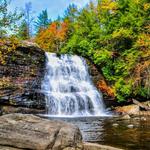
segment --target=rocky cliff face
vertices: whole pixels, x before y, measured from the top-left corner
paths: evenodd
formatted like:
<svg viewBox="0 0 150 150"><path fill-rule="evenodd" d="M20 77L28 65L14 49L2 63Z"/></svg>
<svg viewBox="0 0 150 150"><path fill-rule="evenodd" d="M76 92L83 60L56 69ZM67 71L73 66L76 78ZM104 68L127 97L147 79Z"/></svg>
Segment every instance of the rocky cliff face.
<svg viewBox="0 0 150 150"><path fill-rule="evenodd" d="M116 106L114 105L118 105L117 101L115 101L115 97L114 93L112 89L107 83L104 77L100 71L98 69L98 67L97 67L88 60L87 59L87 63L89 67L89 72L91 76L92 80L94 84L101 93L102 91L104 102L105 103L107 107L109 107L113 105Z"/></svg>
<svg viewBox="0 0 150 150"><path fill-rule="evenodd" d="M41 82L43 79L45 72L45 55L43 50L41 49L35 44L28 42L22 42L24 43L18 45L15 50L7 54L6 64L0 64L0 112L1 114L10 113L16 113L20 112L25 113L44 113L45 111L45 104L44 95L41 91ZM97 87L103 94L106 105L110 104L115 101L109 101L113 98L108 94L109 90L106 85L106 89L101 88L99 82L104 81L106 80L104 78L95 66L89 61L87 61L87 62L89 66L89 71L93 80L94 83ZM7 44L6 42L5 45Z"/></svg>
<svg viewBox="0 0 150 150"><path fill-rule="evenodd" d="M17 47L14 52L9 53L5 64L0 64L0 109L1 113L19 112L23 112L34 113L44 110L45 107L44 96L40 91L41 82L43 78L44 74L44 70L45 58L44 51L39 48L35 45L30 43L23 43L22 46L17 46Z"/></svg>

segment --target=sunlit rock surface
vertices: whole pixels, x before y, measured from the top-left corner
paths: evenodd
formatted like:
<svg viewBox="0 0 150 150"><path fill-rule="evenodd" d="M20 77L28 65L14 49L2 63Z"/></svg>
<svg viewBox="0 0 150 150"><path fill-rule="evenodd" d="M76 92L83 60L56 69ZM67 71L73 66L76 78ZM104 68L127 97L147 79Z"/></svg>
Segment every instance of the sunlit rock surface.
<svg viewBox="0 0 150 150"><path fill-rule="evenodd" d="M123 150L123 149L111 147L111 146L102 145L93 143L89 143L85 142L84 145L84 150Z"/></svg>
<svg viewBox="0 0 150 150"><path fill-rule="evenodd" d="M9 54L9 55L6 61L6 64L0 65L0 108L0 112L4 114L4 113L10 112L9 107L7 107L7 111L5 112L6 108L6 106L10 106L14 107L13 111L16 107L21 107L39 109L44 109L45 105L44 100L44 96L40 91L41 81L44 75L44 71L43 69L45 62L45 58L44 51L37 47L35 44L23 43L22 45L17 47L16 50ZM18 112L18 110L15 111Z"/></svg>
<svg viewBox="0 0 150 150"><path fill-rule="evenodd" d="M4 115L0 117L0 148L6 150L11 150L20 149L41 150L81 150L82 148L82 138L81 134L79 130L76 126L66 123L59 121L52 121L45 119L43 119L33 115L14 114L10 114L8 115Z"/></svg>

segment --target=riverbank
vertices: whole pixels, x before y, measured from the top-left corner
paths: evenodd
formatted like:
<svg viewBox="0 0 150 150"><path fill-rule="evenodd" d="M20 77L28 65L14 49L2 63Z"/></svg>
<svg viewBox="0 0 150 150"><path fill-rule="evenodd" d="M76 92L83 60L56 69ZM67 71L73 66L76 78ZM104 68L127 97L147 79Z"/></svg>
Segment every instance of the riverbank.
<svg viewBox="0 0 150 150"><path fill-rule="evenodd" d="M21 150L25 149L38 150L121 150L119 149L108 146L105 146L96 144L88 143L84 143L82 140L82 136L80 130L75 126L71 124L60 121L51 121L47 119L43 119L33 115L14 114L10 114L8 115L4 115L0 117L0 149L5 150Z"/></svg>
<svg viewBox="0 0 150 150"><path fill-rule="evenodd" d="M71 118L42 118L37 116L24 114L7 114L9 115L4 115L0 117L0 149L5 150L19 150L23 149L44 150L101 150L119 150L123 149L134 150L134 149L138 150L142 149L147 150L149 149L149 138L150 132L149 127L150 119L148 116L146 119L142 118L129 118L123 119L119 117L93 117Z"/></svg>
<svg viewBox="0 0 150 150"><path fill-rule="evenodd" d="M149 148L150 133L149 126L150 122L150 118L149 116L139 117L140 116L134 117L129 117L119 116L113 115L113 116L89 117L80 117L76 118L72 117L68 118L58 117L47 117L47 119L54 120L59 120L67 122L75 125L78 126L82 134L84 142L88 142L102 145L106 145L122 149L135 150L142 150L140 149L148 150L150 147Z"/></svg>

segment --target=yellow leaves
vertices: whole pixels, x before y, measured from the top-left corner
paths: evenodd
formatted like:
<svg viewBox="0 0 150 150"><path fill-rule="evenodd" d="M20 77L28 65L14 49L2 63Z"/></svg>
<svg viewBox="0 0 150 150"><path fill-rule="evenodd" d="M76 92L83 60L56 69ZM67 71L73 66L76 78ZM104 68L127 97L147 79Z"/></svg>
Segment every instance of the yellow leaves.
<svg viewBox="0 0 150 150"><path fill-rule="evenodd" d="M128 29L126 29L122 27L123 28L118 29L120 30L116 30L112 33L112 37L114 38L123 37L121 36L126 37L131 37L131 31Z"/></svg>
<svg viewBox="0 0 150 150"><path fill-rule="evenodd" d="M6 39L2 38L0 40L0 64L5 64L6 63L6 59L8 55L8 54L14 51L15 51L16 47L19 45L19 41L14 37L11 37Z"/></svg>
<svg viewBox="0 0 150 150"><path fill-rule="evenodd" d="M109 0L103 0L101 6L102 9L109 10L116 10L117 8L117 3L115 1Z"/></svg>
<svg viewBox="0 0 150 150"><path fill-rule="evenodd" d="M142 58L150 58L150 49L147 49L143 51L141 53Z"/></svg>
<svg viewBox="0 0 150 150"><path fill-rule="evenodd" d="M4 56L3 55L1 51L0 52L0 64L5 64Z"/></svg>
<svg viewBox="0 0 150 150"><path fill-rule="evenodd" d="M99 64L104 63L106 63L111 57L112 59L113 53L112 51L108 51L107 49L103 49L95 51L94 57L95 61L95 63Z"/></svg>
<svg viewBox="0 0 150 150"><path fill-rule="evenodd" d="M133 0L135 4L139 4L140 0Z"/></svg>
<svg viewBox="0 0 150 150"><path fill-rule="evenodd" d="M144 6L144 10L147 11L150 7L150 3L145 3Z"/></svg>
<svg viewBox="0 0 150 150"><path fill-rule="evenodd" d="M144 33L140 34L140 35L136 43L136 45L141 47L150 48L150 34L147 34Z"/></svg>
<svg viewBox="0 0 150 150"><path fill-rule="evenodd" d="M3 78L0 78L0 89L4 88L9 87L11 86L10 81L10 79L5 77L1 77Z"/></svg>

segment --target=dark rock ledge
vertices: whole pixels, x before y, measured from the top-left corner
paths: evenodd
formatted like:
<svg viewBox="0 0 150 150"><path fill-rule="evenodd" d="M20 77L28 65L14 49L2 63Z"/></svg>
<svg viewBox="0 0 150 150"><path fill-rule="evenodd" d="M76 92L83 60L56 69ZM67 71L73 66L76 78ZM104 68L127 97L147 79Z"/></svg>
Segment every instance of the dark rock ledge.
<svg viewBox="0 0 150 150"><path fill-rule="evenodd" d="M45 69L45 52L36 45L32 43L23 42L22 45L18 45L14 51L8 54L8 56L5 64L0 64L0 113L3 114L20 112L21 113L41 113L41 111L45 111L45 104L44 95L41 91L41 82L44 76Z"/></svg>

